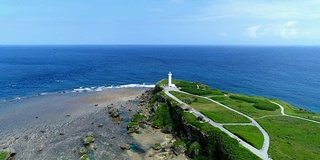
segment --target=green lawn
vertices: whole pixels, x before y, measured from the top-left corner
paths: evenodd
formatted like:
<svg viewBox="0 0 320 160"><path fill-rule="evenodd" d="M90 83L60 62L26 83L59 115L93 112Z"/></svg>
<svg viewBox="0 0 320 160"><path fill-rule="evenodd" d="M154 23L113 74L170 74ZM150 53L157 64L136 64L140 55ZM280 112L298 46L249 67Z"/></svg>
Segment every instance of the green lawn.
<svg viewBox="0 0 320 160"><path fill-rule="evenodd" d="M240 126L228 125L224 125L226 126L222 126L225 128L236 135L240 138L253 146L258 149L261 149L263 145L264 139L263 135L262 134L258 128L254 126Z"/></svg>
<svg viewBox="0 0 320 160"><path fill-rule="evenodd" d="M164 87L168 85L168 80L167 79L163 79L157 83L158 86L159 84L159 86L164 88Z"/></svg>
<svg viewBox="0 0 320 160"><path fill-rule="evenodd" d="M293 118L281 116L279 117L269 117L257 120L260 124L268 133L270 137L270 144L269 153L274 160L283 159L297 159L316 160L320 160L320 125L318 124Z"/></svg>
<svg viewBox="0 0 320 160"><path fill-rule="evenodd" d="M318 113L311 112L307 110L301 109L294 107L291 105L285 102L273 99L270 100L273 101L277 103L278 103L283 106L286 114L291 115L297 116L313 120L320 121L320 114Z"/></svg>
<svg viewBox="0 0 320 160"><path fill-rule="evenodd" d="M255 103L250 103L247 101L236 99L234 99L230 98L230 95L236 95L234 94L230 94L230 93L226 96L212 96L211 99L212 99L230 107L253 118L258 118L267 115L281 115L280 109L279 107L274 111L264 110L258 109L253 106L254 104Z"/></svg>
<svg viewBox="0 0 320 160"><path fill-rule="evenodd" d="M197 99L198 100L193 102L189 105L192 107L205 115L209 118L216 122L221 123L247 123L251 122L250 120L245 117L227 109L221 106L206 99L189 95L177 92L169 92L178 98L183 101L184 99L189 98L193 99Z"/></svg>
<svg viewBox="0 0 320 160"><path fill-rule="evenodd" d="M280 108L269 102L270 101L277 102L285 108L285 113L289 115L297 116L313 120L320 121L320 114L311 112L307 110L296 108L285 102L274 99L270 99L262 97L246 96L244 95L228 93L216 90L210 89L212 93L204 95L247 115L253 118L266 130L270 137L270 146L268 152L272 159L298 159L315 160L320 159L320 124L294 118L283 116L281 116ZM190 106L201 112L214 121L221 123L243 123L250 122L248 119L236 113L229 110L206 99L175 92L171 93L183 101L188 98L192 100ZM224 126L224 127L244 140L257 148L261 148L263 143L263 136L258 129L252 126ZM196 117L189 113L185 113L185 117L195 126L204 131L209 131L214 129L207 123L201 123L196 121ZM186 86L191 85L191 91L194 91L196 83L182 83ZM256 119L267 115L276 115L278 116L265 117L260 119ZM207 87L204 91L208 91Z"/></svg>

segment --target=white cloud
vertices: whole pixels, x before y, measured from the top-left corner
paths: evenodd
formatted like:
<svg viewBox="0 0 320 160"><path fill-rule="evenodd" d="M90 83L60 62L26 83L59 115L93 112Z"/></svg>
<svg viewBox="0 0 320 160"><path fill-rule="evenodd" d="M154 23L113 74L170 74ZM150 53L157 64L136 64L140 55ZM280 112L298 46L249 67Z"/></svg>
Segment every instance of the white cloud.
<svg viewBox="0 0 320 160"><path fill-rule="evenodd" d="M260 25L256 25L254 26L253 26L246 28L246 31L249 36L253 38L257 38L258 36L258 31L261 26Z"/></svg>
<svg viewBox="0 0 320 160"><path fill-rule="evenodd" d="M263 37L267 37L274 36L284 38L291 38L296 37L300 35L303 35L304 33L298 29L297 24L299 23L296 21L288 21L288 22L281 24L273 24L261 25L257 25L251 26L246 28L246 32L249 37L253 38Z"/></svg>
<svg viewBox="0 0 320 160"><path fill-rule="evenodd" d="M320 12L319 14L320 5L319 1L314 0L298 1L285 0L277 1L267 1L245 0L226 0L222 1L217 1L213 2L205 7L197 14L190 15L183 18L184 20L189 21L210 21L219 19L232 18L260 19L277 20L287 20L292 19L303 20L310 19L308 20L320 19Z"/></svg>
<svg viewBox="0 0 320 160"><path fill-rule="evenodd" d="M297 21L292 21L288 22L282 25L278 26L278 33L281 37L285 38L294 37L298 35L299 34L298 30L296 26L297 25Z"/></svg>

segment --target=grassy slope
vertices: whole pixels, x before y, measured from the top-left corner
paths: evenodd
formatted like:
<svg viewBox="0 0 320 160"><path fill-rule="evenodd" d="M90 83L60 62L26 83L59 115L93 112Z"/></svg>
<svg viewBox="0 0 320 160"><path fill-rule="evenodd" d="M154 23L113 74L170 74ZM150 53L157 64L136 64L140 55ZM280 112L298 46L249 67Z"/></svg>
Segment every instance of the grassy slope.
<svg viewBox="0 0 320 160"><path fill-rule="evenodd" d="M191 103L190 106L207 116L209 118L216 122L221 123L247 123L251 122L250 120L245 117L227 109L221 106L206 99L192 96L181 93L175 92L169 92L178 98L182 100L183 100L190 97L193 99L197 98L199 100Z"/></svg>
<svg viewBox="0 0 320 160"><path fill-rule="evenodd" d="M215 97L211 97L212 99L217 101L228 106L245 114L253 118L256 118L261 117L267 115L281 115L280 108L275 110L276 111L271 111L258 109L252 106L254 105L253 103L249 103L245 101L234 99L230 98L230 96L231 95L235 95L236 94L232 94L225 96Z"/></svg>
<svg viewBox="0 0 320 160"><path fill-rule="evenodd" d="M249 160L247 159L253 160L257 160L261 158L259 158L248 150L239 144L236 143L239 143L235 140L231 138L223 132L219 130L220 129L214 127L208 123L200 123L194 115L190 113L186 112L183 112L184 116L187 121L188 122L194 126L195 126L205 133L209 133L212 131L216 132L218 134L215 136L219 137L223 137L224 145L228 147L232 153L235 159L240 160Z"/></svg>
<svg viewBox="0 0 320 160"><path fill-rule="evenodd" d="M291 115L297 116L313 120L320 121L320 114L318 113L311 112L307 110L302 110L298 108L294 107L291 105L285 102L277 100L272 99L271 101L273 101L277 103L278 103L284 107L285 111L286 114Z"/></svg>
<svg viewBox="0 0 320 160"><path fill-rule="evenodd" d="M257 120L262 126L262 127L266 129L271 139L270 144L269 152L273 159L306 159L310 160L314 159L315 160L320 159L320 125L318 124L293 118L287 117L269 117Z"/></svg>
<svg viewBox="0 0 320 160"><path fill-rule="evenodd" d="M261 149L263 144L264 140L263 136L258 128L254 126L237 126L231 125L233 126L224 126L224 128L225 128L239 137L245 141L252 145L258 149Z"/></svg>
<svg viewBox="0 0 320 160"><path fill-rule="evenodd" d="M318 124L305 121L288 117L276 116L278 117L268 117L257 120L260 124L268 133L271 139L269 153L273 159L320 159L320 156L316 153L320 153L320 125ZM270 111L258 109L253 107L253 103L249 103L244 101L230 98L230 95L239 95L223 92L216 90L212 90L214 91L210 94L205 95L219 102L235 109L249 116L254 118L258 118L267 115L281 115L280 108L274 111ZM285 114L292 115L310 119L320 121L320 114L296 108L285 102L273 99L270 100L281 104L285 109ZM190 83L193 87L195 83ZM244 132L242 129L240 132ZM174 81L175 84L178 83Z"/></svg>

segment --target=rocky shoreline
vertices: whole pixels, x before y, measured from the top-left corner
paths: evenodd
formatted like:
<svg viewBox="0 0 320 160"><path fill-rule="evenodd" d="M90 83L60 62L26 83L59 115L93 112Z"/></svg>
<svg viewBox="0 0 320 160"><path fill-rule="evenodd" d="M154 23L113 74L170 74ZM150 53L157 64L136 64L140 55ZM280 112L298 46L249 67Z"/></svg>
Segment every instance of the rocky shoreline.
<svg viewBox="0 0 320 160"><path fill-rule="evenodd" d="M134 138L137 143L139 144L139 148L143 150L143 153L136 153L135 148L127 151L128 155L133 159L137 160L139 159L152 160L164 160L168 159L181 160L189 159L183 152L179 153L174 151L174 143L177 139L171 134L170 129L160 128L153 124L152 118L154 110L156 109L149 106L149 103L152 98L154 93L154 89L150 90L147 90L140 98L139 106L142 106L133 116L127 127L128 131L127 133Z"/></svg>
<svg viewBox="0 0 320 160"><path fill-rule="evenodd" d="M121 144L134 143L131 137L127 135L126 127L131 116L138 110L139 96L147 89L118 89L113 91L90 93L81 93L47 96L15 102L13 108L18 108L0 116L0 120L4 123L0 124L1 133L0 146L1 152L8 153L16 159L88 159L131 159L120 147ZM111 107L115 112L109 114ZM9 156L4 159L10 159Z"/></svg>
<svg viewBox="0 0 320 160"><path fill-rule="evenodd" d="M103 159L144 159L148 160L169 159L183 160L188 158L183 151L177 152L174 146L176 139L171 133L171 128L159 127L153 123L154 112L158 106L149 106L149 103L153 96L154 89L138 89L136 90L116 90L109 92L62 95L52 97L48 96L41 99L32 99L22 103L27 107L9 114L10 116L0 118L4 123L0 125L0 128L12 127L0 133L1 137L7 137L0 139L0 152L9 153L5 159L78 159L82 160ZM18 117L18 122L11 117ZM22 106L15 104L17 108ZM19 121L19 119L24 119L25 121ZM45 108L42 107L46 104Z"/></svg>

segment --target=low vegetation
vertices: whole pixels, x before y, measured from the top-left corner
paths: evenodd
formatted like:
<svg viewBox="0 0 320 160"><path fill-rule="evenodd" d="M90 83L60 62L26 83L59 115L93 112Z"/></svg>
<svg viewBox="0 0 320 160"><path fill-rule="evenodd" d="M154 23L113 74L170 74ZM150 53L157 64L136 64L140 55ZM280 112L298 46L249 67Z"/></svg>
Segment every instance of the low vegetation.
<svg viewBox="0 0 320 160"><path fill-rule="evenodd" d="M137 113L135 114L134 114L131 120L133 122L139 122L143 120L143 115L141 115Z"/></svg>
<svg viewBox="0 0 320 160"><path fill-rule="evenodd" d="M281 116L275 117L268 117L261 119L257 120L268 133L270 137L270 144L269 153L272 159L301 159L316 160L320 159L320 153L319 155L320 147L320 126L319 124L306 121L289 117Z"/></svg>
<svg viewBox="0 0 320 160"><path fill-rule="evenodd" d="M184 99L188 98L193 99L197 99L197 101L194 101L189 105L200 112L209 118L219 123L246 123L251 122L250 120L243 116L225 108L221 106L206 99L185 94L177 92L169 92L178 98L180 99Z"/></svg>
<svg viewBox="0 0 320 160"><path fill-rule="evenodd" d="M208 95L213 93L213 92L210 88L209 86L204 85L199 82L192 82L180 81L176 81L175 85L180 88L180 90L193 94L198 95Z"/></svg>
<svg viewBox="0 0 320 160"><path fill-rule="evenodd" d="M232 99L240 100L245 102L252 103L253 103L253 107L254 107L261 110L274 111L277 109L279 109L279 105L278 107L277 105L270 102L266 99L261 97L254 97L235 95L230 95L232 96L228 96Z"/></svg>
<svg viewBox="0 0 320 160"><path fill-rule="evenodd" d="M249 116L253 118L258 118L267 115L281 115L280 110L281 109L277 106L279 108L274 111L257 109L252 105L255 103L250 103L246 101L235 99L230 98L230 97L235 94L230 94L226 96L212 97L210 98L212 99L228 106ZM260 97L259 97L259 98L263 99ZM267 100L266 97L265 99Z"/></svg>
<svg viewBox="0 0 320 160"><path fill-rule="evenodd" d="M202 123L198 121L196 117L192 114L187 112L180 112L184 118L185 121L198 128L203 132L209 135L207 142L208 143L208 147L204 149L203 149L206 154L204 156L203 152L198 158L199 159L209 159L207 158L214 159L227 159L246 160L250 159L251 160L259 159L258 157L245 148L240 145L237 140L234 139L230 137L225 133L218 129L219 128L214 127L208 123ZM220 155L217 155L217 151L221 151Z"/></svg>
<svg viewBox="0 0 320 160"><path fill-rule="evenodd" d="M1 152L0 155L0 160L5 160L8 155L8 153L6 152Z"/></svg>
<svg viewBox="0 0 320 160"><path fill-rule="evenodd" d="M200 146L199 142L196 141L194 142L188 146L188 152L187 150L189 157L194 158L198 157L200 155L201 151L201 144Z"/></svg>
<svg viewBox="0 0 320 160"><path fill-rule="evenodd" d="M285 102L279 100L273 99L270 100L273 101L283 106L285 110L285 113L289 115L299 116L300 117L309 119L317 121L320 121L320 115L319 113L315 113L305 109L293 107L293 106Z"/></svg>
<svg viewBox="0 0 320 160"><path fill-rule="evenodd" d="M228 126L224 126L224 128L225 128L236 135L240 138L253 146L258 149L261 149L263 145L264 141L264 138L262 134L258 128L254 126L241 126L232 125Z"/></svg>
<svg viewBox="0 0 320 160"><path fill-rule="evenodd" d="M139 126L139 123L137 122L129 122L128 125L129 129L130 127Z"/></svg>
<svg viewBox="0 0 320 160"><path fill-rule="evenodd" d="M168 105L165 103L160 103L159 106L155 112L152 118L153 120L153 125L159 128L164 127L169 127L169 128L173 126L173 124L172 120L170 116Z"/></svg>
<svg viewBox="0 0 320 160"><path fill-rule="evenodd" d="M305 118L317 121L320 121L320 114L311 112L307 110L294 107L288 103L275 99L270 99L262 97L250 96L223 92L218 90L211 89L205 85L199 83L180 81L172 82L183 91L193 94L208 97L220 103L228 106L253 118L266 130L270 138L270 144L268 153L272 159L308 159L312 160L320 159L320 129L320 124L281 115L281 111L279 106L272 103L270 101L276 102L283 106L286 114ZM206 147L201 150L199 155L194 159L206 159L214 157L213 159L260 159L243 147L234 139L230 138L228 135L206 122L205 123L198 121L196 117L192 114L187 112L183 112L179 107L174 107L183 118L183 122L198 128L208 136ZM248 119L204 98L176 92L170 92L175 96L211 119L219 123L235 123L239 122L243 123L250 122ZM261 149L264 142L262 133L255 126L232 126L224 125L225 128L256 148ZM195 141L186 141L185 143L188 149L187 152L189 156L191 145ZM177 102L171 101L176 106ZM165 85L167 82L160 81ZM217 156L217 151L219 151L219 156ZM201 147L204 145L199 142Z"/></svg>

